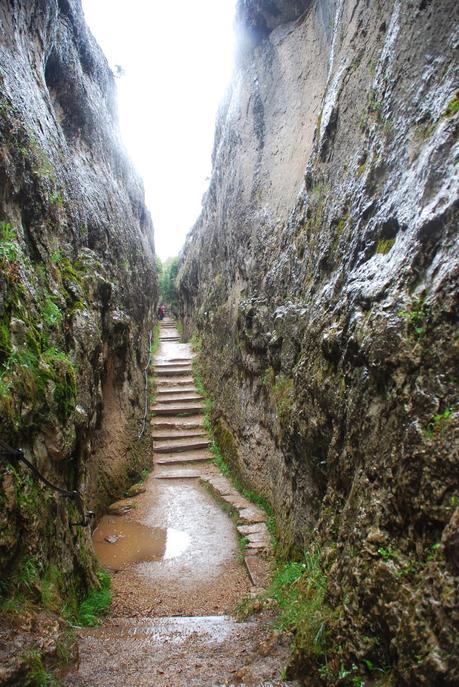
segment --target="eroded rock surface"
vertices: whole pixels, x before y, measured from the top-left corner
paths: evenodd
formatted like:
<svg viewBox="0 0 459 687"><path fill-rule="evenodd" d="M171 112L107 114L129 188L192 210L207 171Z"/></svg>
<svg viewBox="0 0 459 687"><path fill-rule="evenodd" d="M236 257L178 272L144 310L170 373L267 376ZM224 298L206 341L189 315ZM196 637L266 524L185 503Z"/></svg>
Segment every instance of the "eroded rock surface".
<svg viewBox="0 0 459 687"><path fill-rule="evenodd" d="M370 666L389 667L397 685L454 685L459 679L456 606L458 596L456 523L458 500L458 293L459 259L457 227L459 99L454 54L458 44L458 6L454 1L368 3L357 0L276 3L247 0L238 4L238 22L242 36L238 67L217 121L212 177L201 216L187 240L179 273L182 315L186 330L204 333L205 380L216 402L216 429L221 446L243 480L272 501L286 550L320 545L329 576L328 601L337 611L331 626L329 663L319 679L344 685ZM315 669L304 652L296 663L313 678Z"/></svg>
<svg viewBox="0 0 459 687"><path fill-rule="evenodd" d="M69 490L80 489L87 507L98 511L121 494L133 465L144 405L143 378L156 293L152 223L144 202L143 186L125 155L118 134L114 79L106 60L84 23L80 0L16 0L0 6L0 437L14 447L23 447L26 457L51 481ZM82 519L75 506L35 480L24 466L1 458L0 571L5 586L33 596L38 603L45 603L44 578L52 576L53 594L52 610L60 611L59 598L75 600L94 579L94 565L87 530L69 525Z"/></svg>

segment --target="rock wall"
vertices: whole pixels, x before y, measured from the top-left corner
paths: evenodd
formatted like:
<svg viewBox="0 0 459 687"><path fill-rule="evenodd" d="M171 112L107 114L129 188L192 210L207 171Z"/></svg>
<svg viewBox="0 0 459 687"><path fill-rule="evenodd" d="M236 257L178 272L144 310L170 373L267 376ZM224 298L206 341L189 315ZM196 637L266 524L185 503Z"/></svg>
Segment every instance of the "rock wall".
<svg viewBox="0 0 459 687"><path fill-rule="evenodd" d="M80 490L88 507L98 511L126 485L130 470L135 472L144 402L144 369L148 355L148 337L157 296L152 223L144 202L143 186L126 156L118 135L115 80L106 60L84 22L80 0L12 0L0 6L0 438L14 448L23 448L26 457L52 482L68 490ZM3 595L14 589L43 597L45 577L61 598L76 598L94 579L94 564L89 529L70 525L82 519L74 504L38 482L23 465L2 455L0 465L0 568Z"/></svg>
<svg viewBox="0 0 459 687"><path fill-rule="evenodd" d="M237 70L217 120L212 177L200 217L187 240L178 273L184 331L203 335L205 380L216 402L215 429L229 461L246 483L270 499L278 519L281 548L291 553L319 545L328 575L328 602L334 609L327 664L316 674L306 655L297 656L297 667L319 683L350 684L366 666L387 667L396 685L454 685L459 679L455 607L458 591L458 306L459 246L457 230L459 94L454 52L459 42L457 2L340 0L301 2L239 1L237 10L240 41Z"/></svg>

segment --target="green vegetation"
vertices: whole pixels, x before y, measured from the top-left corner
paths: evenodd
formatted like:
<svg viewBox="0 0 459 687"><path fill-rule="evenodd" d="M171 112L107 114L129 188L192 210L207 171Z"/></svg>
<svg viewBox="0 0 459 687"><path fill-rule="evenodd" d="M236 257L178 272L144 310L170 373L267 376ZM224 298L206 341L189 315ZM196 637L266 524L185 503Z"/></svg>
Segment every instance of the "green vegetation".
<svg viewBox="0 0 459 687"><path fill-rule="evenodd" d="M449 408L447 408L441 413L437 414L432 417L424 431L425 436L430 439L437 437L443 433L446 426L452 415L453 411Z"/></svg>
<svg viewBox="0 0 459 687"><path fill-rule="evenodd" d="M263 595L265 599L275 599L280 611L277 621L278 629L286 631L294 631L295 635L294 644L294 651L300 653L310 659L316 658L322 661L326 660L328 631L335 614L326 602L327 578L321 566L320 553L314 550L305 552L303 558L300 562L289 562L279 566L270 587Z"/></svg>
<svg viewBox="0 0 459 687"><path fill-rule="evenodd" d="M14 573L3 580L0 586L0 613L17 615L36 604L49 611L58 613L62 612L65 584L63 576L56 566L51 565L44 569L37 556L24 555L20 560ZM40 501L35 501L33 505L35 517L39 512ZM24 513L24 507L32 508L32 503L30 499L27 504L21 503L21 513Z"/></svg>
<svg viewBox="0 0 459 687"><path fill-rule="evenodd" d="M112 598L110 589L111 581L109 574L103 571L98 571L97 576L100 584L99 588L93 589L87 597L81 604L79 608L77 620L78 624L84 626L96 626L100 624L104 616L107 615Z"/></svg>
<svg viewBox="0 0 459 687"><path fill-rule="evenodd" d="M295 400L295 389L293 380L282 373L276 374L272 367L268 367L265 371L262 377L262 384L270 389L273 398L275 402L277 414L281 426L287 426L290 420Z"/></svg>
<svg viewBox="0 0 459 687"><path fill-rule="evenodd" d="M422 298L415 301L409 306L407 310L402 310L398 312L398 315L405 320L408 324L410 334L414 336L416 339L420 339L426 332L426 323L429 313L428 308Z"/></svg>
<svg viewBox="0 0 459 687"><path fill-rule="evenodd" d="M397 554L392 550L389 548L380 547L379 549L378 547L378 553L380 556L384 561L393 560L397 558Z"/></svg>
<svg viewBox="0 0 459 687"><path fill-rule="evenodd" d="M27 670L27 675L25 684L28 687L59 687L59 682L55 677L45 669L43 662L42 655L39 649L31 649L24 654L23 657Z"/></svg>
<svg viewBox="0 0 459 687"><path fill-rule="evenodd" d="M203 350L202 349L202 345L203 346L201 338L195 334L193 334L190 340L190 344L193 351L193 352L198 353Z"/></svg>
<svg viewBox="0 0 459 687"><path fill-rule="evenodd" d="M22 251L17 240L17 236L16 233L10 224L6 222L0 222L0 264L5 270L8 264L18 261L22 255Z"/></svg>
<svg viewBox="0 0 459 687"><path fill-rule="evenodd" d="M62 314L58 306L57 306L49 295L47 295L44 301L42 311L42 316L45 323L48 327L53 327L57 325L61 322L62 318Z"/></svg>
<svg viewBox="0 0 459 687"><path fill-rule="evenodd" d="M65 423L75 408L76 398L76 370L73 362L63 348L65 344L65 327L64 308L68 317L86 305L86 292L83 286L78 264L73 264L58 251L52 252L48 263L33 265L22 249L15 231L9 223L3 221L0 225L0 265L5 275L6 292L3 311L0 320L0 410L7 423L9 431L16 431L20 423L24 432L34 428L41 420L52 398L53 412Z"/></svg>
<svg viewBox="0 0 459 687"><path fill-rule="evenodd" d="M168 258L163 264L158 257L157 264L159 278L160 300L169 310L177 310L178 298L175 282L178 270L178 257Z"/></svg>
<svg viewBox="0 0 459 687"><path fill-rule="evenodd" d="M64 201L63 198L62 194L59 192L52 192L50 196L50 204L53 205L60 207L62 206Z"/></svg>
<svg viewBox="0 0 459 687"><path fill-rule="evenodd" d="M390 251L394 244L395 243L395 239L385 239L387 240L381 239L383 240L378 241L376 248L376 253L379 254L385 255Z"/></svg>
<svg viewBox="0 0 459 687"><path fill-rule="evenodd" d="M457 92L450 101L447 106L445 110L444 115L446 117L450 117L454 115L458 112L459 112L459 92Z"/></svg>

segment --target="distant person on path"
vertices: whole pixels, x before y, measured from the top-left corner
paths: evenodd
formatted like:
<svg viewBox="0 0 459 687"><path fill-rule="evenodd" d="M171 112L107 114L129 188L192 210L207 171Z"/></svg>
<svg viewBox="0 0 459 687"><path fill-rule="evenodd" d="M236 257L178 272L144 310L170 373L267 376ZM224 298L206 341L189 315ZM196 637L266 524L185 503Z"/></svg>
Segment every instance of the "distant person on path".
<svg viewBox="0 0 459 687"><path fill-rule="evenodd" d="M166 310L165 312L165 307L164 305L160 305L160 306L158 309L158 317L160 321L163 320Z"/></svg>

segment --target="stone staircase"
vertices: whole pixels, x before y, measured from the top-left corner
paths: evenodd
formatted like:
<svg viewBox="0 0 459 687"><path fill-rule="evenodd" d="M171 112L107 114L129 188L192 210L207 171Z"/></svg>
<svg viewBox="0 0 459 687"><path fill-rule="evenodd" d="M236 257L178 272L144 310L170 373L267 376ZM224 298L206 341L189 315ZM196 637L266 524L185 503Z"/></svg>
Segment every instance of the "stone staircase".
<svg viewBox="0 0 459 687"><path fill-rule="evenodd" d="M156 403L151 406L152 418L155 479L199 479L221 501L231 510L236 521L239 534L247 540L244 561L252 584L251 593L255 596L266 587L270 576L271 544L264 511L255 506L239 493L211 462L213 457L207 432L204 426L204 398L198 393L194 384L192 363L193 355L189 347L182 348L179 356L175 347L162 345L160 351L155 360L154 370L156 383ZM172 323L167 320L161 324L160 340L167 344L177 342L178 336Z"/></svg>
<svg viewBox="0 0 459 687"><path fill-rule="evenodd" d="M113 618L99 628L80 630L80 668L65 677L64 685L71 687L215 687L226 685L251 685L255 687L279 687L298 684L283 681L278 677L289 656L289 642L273 630L267 619L238 623L229 616L211 616ZM161 323L161 346L155 360L156 400L151 407L154 461L153 480L198 480L231 512L240 535L247 539L244 561L251 583L250 593L254 596L262 591L269 581L271 566L271 545L265 513L242 496L213 464L209 438L204 425L204 398L197 392L192 375L192 353L189 346L179 343L179 337L173 323L167 319Z"/></svg>

